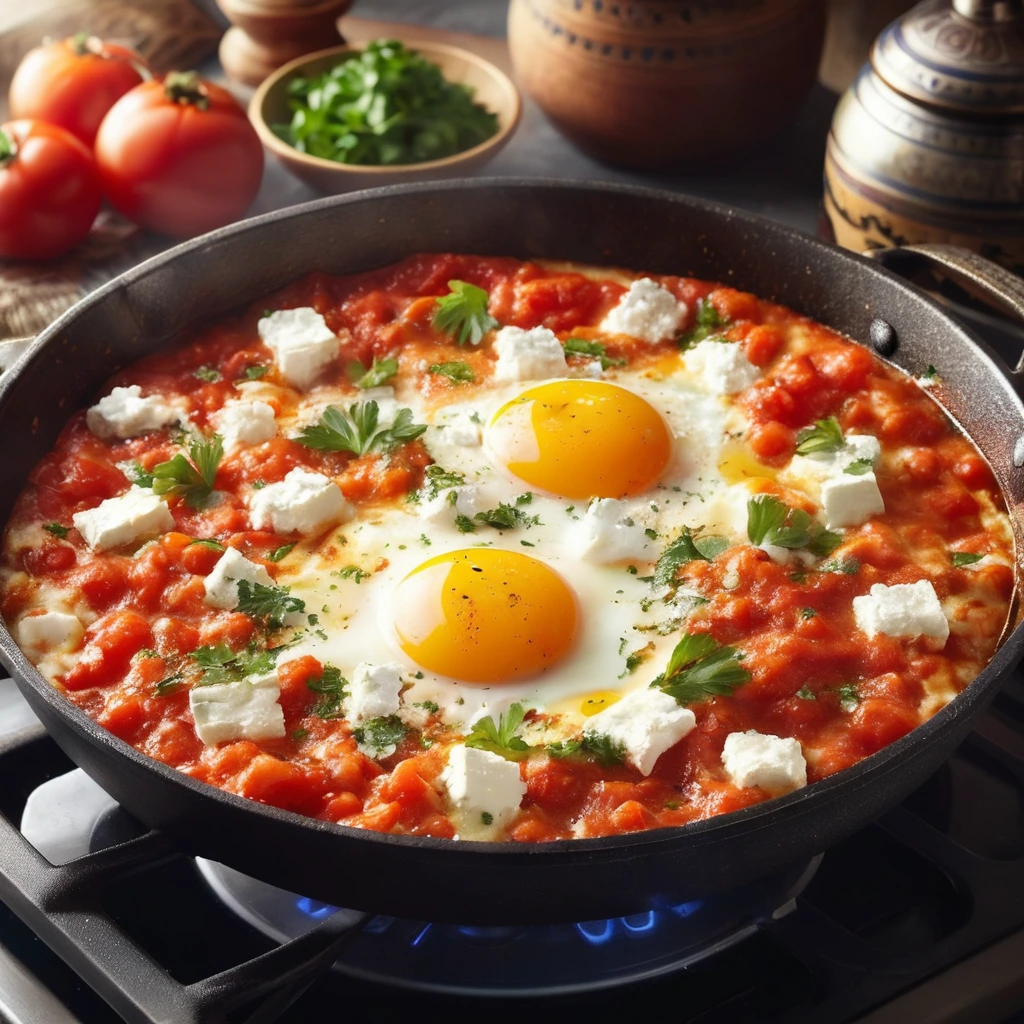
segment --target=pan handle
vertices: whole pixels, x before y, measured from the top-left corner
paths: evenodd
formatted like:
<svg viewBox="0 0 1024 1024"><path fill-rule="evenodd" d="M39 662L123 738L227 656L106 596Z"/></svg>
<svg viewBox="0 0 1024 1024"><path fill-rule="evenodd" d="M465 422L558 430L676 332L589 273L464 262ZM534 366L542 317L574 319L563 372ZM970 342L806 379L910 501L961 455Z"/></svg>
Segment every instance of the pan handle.
<svg viewBox="0 0 1024 1024"><path fill-rule="evenodd" d="M864 254L906 277L923 268L938 270L989 305L1024 324L1024 280L998 264L962 247L936 243L921 243L902 247L872 250ZM1013 370L1014 377L1024 375L1024 352Z"/></svg>

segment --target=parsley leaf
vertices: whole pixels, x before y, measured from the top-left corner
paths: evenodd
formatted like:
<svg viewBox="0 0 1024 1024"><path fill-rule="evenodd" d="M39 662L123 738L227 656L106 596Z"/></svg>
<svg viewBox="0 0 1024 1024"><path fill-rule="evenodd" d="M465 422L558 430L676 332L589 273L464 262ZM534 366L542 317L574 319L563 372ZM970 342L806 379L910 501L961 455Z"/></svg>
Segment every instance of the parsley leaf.
<svg viewBox="0 0 1024 1024"><path fill-rule="evenodd" d="M467 344L479 345L487 331L497 328L500 324L487 312L488 294L484 289L460 280L449 280L450 294L437 298L437 309L432 322L436 329L455 339L460 346Z"/></svg>
<svg viewBox="0 0 1024 1024"><path fill-rule="evenodd" d="M342 703L346 695L346 689L349 684L336 667L326 664L321 675L307 680L307 688L313 692L321 695L321 699L313 706L310 713L323 719L335 719L343 716Z"/></svg>
<svg viewBox="0 0 1024 1024"><path fill-rule="evenodd" d="M246 368L244 372L245 378L249 380L257 380L263 377L268 371L267 367L259 364L255 364Z"/></svg>
<svg viewBox="0 0 1024 1024"><path fill-rule="evenodd" d="M250 675L262 675L273 671L278 656L283 647L262 649L252 645L240 652L235 652L224 642L216 645L201 647L192 652L189 656L202 672L198 685L213 685L238 681Z"/></svg>
<svg viewBox="0 0 1024 1024"><path fill-rule="evenodd" d="M455 384L473 382L476 378L473 370L467 363L459 361L431 364L428 369L429 373L446 377Z"/></svg>
<svg viewBox="0 0 1024 1024"><path fill-rule="evenodd" d="M826 453L839 451L845 443L841 427L837 419L833 416L826 419L817 420L813 427L801 429L797 434L796 454L805 455L815 453Z"/></svg>
<svg viewBox="0 0 1024 1024"><path fill-rule="evenodd" d="M594 733L585 733L581 745L584 751L590 754L601 764L606 766L622 764L627 757L624 742L613 740L609 735Z"/></svg>
<svg viewBox="0 0 1024 1024"><path fill-rule="evenodd" d="M855 711L861 700L859 692L855 686L851 684L843 684L836 691L841 710L848 713Z"/></svg>
<svg viewBox="0 0 1024 1024"><path fill-rule="evenodd" d="M751 680L750 673L738 663L744 655L734 647L722 646L708 634L684 634L672 652L666 671L651 683L651 687L658 687L684 705L697 702L714 695L729 696L739 686Z"/></svg>
<svg viewBox="0 0 1024 1024"><path fill-rule="evenodd" d="M153 474L145 470L139 463L135 462L125 469L125 475L136 485L140 487L149 488L153 486L154 479Z"/></svg>
<svg viewBox="0 0 1024 1024"><path fill-rule="evenodd" d="M678 570L683 565L695 560L710 561L729 546L728 539L719 536L695 537L687 527L683 527L682 534L668 545L657 562L653 576L653 586L658 587L674 587Z"/></svg>
<svg viewBox="0 0 1024 1024"><path fill-rule="evenodd" d="M269 586L241 579L236 582L239 600L237 610L247 615L265 629L274 629L282 627L288 614L305 612L305 604L303 600L290 596L290 587Z"/></svg>
<svg viewBox="0 0 1024 1024"><path fill-rule="evenodd" d="M795 696L800 699L805 700L816 700L817 696L811 688L805 684L796 692Z"/></svg>
<svg viewBox="0 0 1024 1024"><path fill-rule="evenodd" d="M424 474L424 486L410 494L410 500L419 501L425 498L429 500L435 499L441 491L457 488L465 483L465 477L457 472L447 470L435 463L427 467Z"/></svg>
<svg viewBox="0 0 1024 1024"><path fill-rule="evenodd" d="M388 756L407 733L407 728L397 715L366 720L353 730L353 736L361 747L367 748L375 756Z"/></svg>
<svg viewBox="0 0 1024 1024"><path fill-rule="evenodd" d="M519 527L528 528L540 524L539 515L530 516L526 515L519 506L530 503L522 501L521 495L515 506L500 502L496 508L477 513L474 517L475 520L499 530L514 529Z"/></svg>
<svg viewBox="0 0 1024 1024"><path fill-rule="evenodd" d="M70 529L56 522L51 522L43 525L44 530L61 539L65 539L68 535Z"/></svg>
<svg viewBox="0 0 1024 1024"><path fill-rule="evenodd" d="M522 760L531 748L520 738L514 734L524 720L525 712L521 704L516 703L511 705L506 713L500 715L497 726L491 716L483 717L475 723L471 732L465 740L465 746L487 750L513 761Z"/></svg>
<svg viewBox="0 0 1024 1024"><path fill-rule="evenodd" d="M353 579L356 584L360 584L362 580L370 577L373 573L362 570L359 566L353 564L349 564L338 570L332 571L330 575L343 579Z"/></svg>
<svg viewBox="0 0 1024 1024"><path fill-rule="evenodd" d="M161 680L154 686L153 696L167 696L177 691L180 687L183 681L183 677L181 673L176 673Z"/></svg>
<svg viewBox="0 0 1024 1024"><path fill-rule="evenodd" d="M827 530L806 511L789 507L780 498L770 495L760 495L748 500L748 537L755 546L765 543L789 549L803 548L818 557L827 557L843 541L840 534Z"/></svg>
<svg viewBox="0 0 1024 1024"><path fill-rule="evenodd" d="M152 488L155 494L183 497L189 506L197 509L202 507L213 491L217 470L223 455L223 446L221 436L216 434L208 441L201 439L193 440L189 446L190 462L180 452L170 460L156 465L152 472Z"/></svg>
<svg viewBox="0 0 1024 1024"><path fill-rule="evenodd" d="M375 449L385 452L404 442L418 438L426 429L425 425L412 423L412 409L400 408L391 427L378 429L379 410L376 401L371 400L364 403L355 403L350 406L347 414L336 406L330 405L324 410L318 423L304 428L296 440L304 446L325 451L345 451L362 456Z"/></svg>
<svg viewBox="0 0 1024 1024"><path fill-rule="evenodd" d="M354 361L348 364L347 371L350 380L360 389L367 389L381 386L393 377L397 373L399 365L396 358L388 358L379 361L375 356L368 370L361 363Z"/></svg>
<svg viewBox="0 0 1024 1024"><path fill-rule="evenodd" d="M280 561L288 555L292 551L295 546L295 541L278 547L267 556L269 561L276 563Z"/></svg>
<svg viewBox="0 0 1024 1024"><path fill-rule="evenodd" d="M723 327L728 326L729 321L723 317L707 298L698 299L694 325L678 337L680 348L689 348L719 331Z"/></svg>
<svg viewBox="0 0 1024 1024"><path fill-rule="evenodd" d="M616 367L626 365L627 359L607 357L605 347L602 343L572 336L564 342L564 351L567 356L582 356L600 359L601 369L606 370L611 367Z"/></svg>
<svg viewBox="0 0 1024 1024"><path fill-rule="evenodd" d="M214 551L222 551L226 550L225 545L215 539L207 538L198 538L189 542L187 547L196 546L207 548Z"/></svg>
<svg viewBox="0 0 1024 1024"><path fill-rule="evenodd" d="M874 461L870 458L863 458L852 461L844 468L843 473L857 476L862 475L874 469Z"/></svg>
<svg viewBox="0 0 1024 1024"><path fill-rule="evenodd" d="M951 562L954 567L964 567L976 563L985 557L984 554L963 552L953 552L951 555Z"/></svg>
<svg viewBox="0 0 1024 1024"><path fill-rule="evenodd" d="M824 563L818 567L820 572L825 572L840 573L848 575L854 575L860 570L860 562L855 558L849 556L845 556L837 559L833 559L828 562Z"/></svg>
<svg viewBox="0 0 1024 1024"><path fill-rule="evenodd" d="M204 364L194 371L193 376L202 381L209 383L217 382L221 380L221 374L216 368Z"/></svg>

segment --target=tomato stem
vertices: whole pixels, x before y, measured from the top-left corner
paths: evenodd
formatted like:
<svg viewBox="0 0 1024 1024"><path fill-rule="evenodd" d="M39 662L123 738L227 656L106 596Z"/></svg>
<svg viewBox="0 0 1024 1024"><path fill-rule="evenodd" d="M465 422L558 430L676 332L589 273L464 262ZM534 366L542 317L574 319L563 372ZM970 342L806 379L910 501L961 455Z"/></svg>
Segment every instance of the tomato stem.
<svg viewBox="0 0 1024 1024"><path fill-rule="evenodd" d="M14 161L18 152L18 147L12 136L6 130L0 129L0 168L4 168Z"/></svg>
<svg viewBox="0 0 1024 1024"><path fill-rule="evenodd" d="M95 52L95 46L92 38L87 31L79 31L71 38L70 43L73 50L76 55L81 56L91 52Z"/></svg>
<svg viewBox="0 0 1024 1024"><path fill-rule="evenodd" d="M209 105L209 97L204 84L196 71L183 72L173 71L167 74L164 79L164 92L172 102L196 106L199 110L206 110Z"/></svg>

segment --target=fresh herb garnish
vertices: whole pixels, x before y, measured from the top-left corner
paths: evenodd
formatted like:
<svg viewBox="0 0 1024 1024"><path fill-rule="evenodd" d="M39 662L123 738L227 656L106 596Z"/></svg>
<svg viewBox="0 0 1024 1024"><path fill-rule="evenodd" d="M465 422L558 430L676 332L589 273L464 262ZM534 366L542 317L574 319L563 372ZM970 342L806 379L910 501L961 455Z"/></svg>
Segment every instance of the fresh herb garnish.
<svg viewBox="0 0 1024 1024"><path fill-rule="evenodd" d="M470 517L461 513L457 513L455 517L455 524L460 533L473 533L476 529L476 525Z"/></svg>
<svg viewBox="0 0 1024 1024"><path fill-rule="evenodd" d="M410 500L419 501L425 498L429 500L435 499L441 491L453 489L465 484L465 477L460 473L447 470L435 463L427 467L424 474L424 486L410 494Z"/></svg>
<svg viewBox="0 0 1024 1024"><path fill-rule="evenodd" d="M951 562L954 567L964 567L976 563L985 557L984 554L963 552L955 552L951 554Z"/></svg>
<svg viewBox="0 0 1024 1024"><path fill-rule="evenodd" d="M567 356L581 356L600 359L602 371L612 367L626 366L627 359L607 357L605 347L602 343L571 336L564 343L564 351Z"/></svg>
<svg viewBox="0 0 1024 1024"><path fill-rule="evenodd" d="M800 699L805 700L817 700L817 695L805 684L796 692L795 696Z"/></svg>
<svg viewBox="0 0 1024 1024"><path fill-rule="evenodd" d="M797 434L796 454L807 455L815 453L829 453L839 451L845 444L842 429L837 419L833 416L816 421L814 426L802 429Z"/></svg>
<svg viewBox="0 0 1024 1024"><path fill-rule="evenodd" d="M407 728L396 715L366 720L353 730L353 736L359 745L370 750L377 756L389 753L406 736Z"/></svg>
<svg viewBox="0 0 1024 1024"><path fill-rule="evenodd" d="M487 312L488 296L485 290L461 280L450 280L448 284L450 291L448 295L437 297L437 309L432 322L436 329L453 338L461 346L466 344L479 345L487 332L498 327L498 321Z"/></svg>
<svg viewBox="0 0 1024 1024"><path fill-rule="evenodd" d="M347 413L332 404L324 410L318 423L304 428L296 440L304 446L318 450L350 452L361 456L375 449L382 452L388 451L402 443L418 438L426 429L425 425L412 423L412 411L408 408L400 408L391 427L377 429L379 410L376 401L371 400L364 403L353 403Z"/></svg>
<svg viewBox="0 0 1024 1024"><path fill-rule="evenodd" d="M922 375L924 379L935 381L939 379L939 374L935 366L930 363Z"/></svg>
<svg viewBox="0 0 1024 1024"><path fill-rule="evenodd" d="M193 376L202 381L209 383L217 382L221 380L221 373L215 368L204 364L194 371Z"/></svg>
<svg viewBox="0 0 1024 1024"><path fill-rule="evenodd" d="M44 530L61 539L65 539L68 535L70 529L56 522L51 522L43 525Z"/></svg>
<svg viewBox="0 0 1024 1024"><path fill-rule="evenodd" d="M246 368L243 375L249 380L257 380L263 377L268 371L267 367L259 364L255 364Z"/></svg>
<svg viewBox="0 0 1024 1024"><path fill-rule="evenodd" d="M237 610L249 617L266 629L275 629L283 626L285 618L290 614L304 612L305 604L303 600L290 596L290 587L269 586L242 579L237 581L238 601Z"/></svg>
<svg viewBox="0 0 1024 1024"><path fill-rule="evenodd" d="M336 667L329 665L325 665L322 672L319 676L307 680L307 688L313 692L321 695L320 700L313 706L310 713L322 719L335 719L343 716L342 703L346 695L346 689L349 684Z"/></svg>
<svg viewBox="0 0 1024 1024"><path fill-rule="evenodd" d="M513 703L505 713L500 715L497 726L491 716L483 717L475 723L471 732L465 740L465 746L487 750L513 761L521 760L531 749L521 738L515 735L525 716L524 708L519 703Z"/></svg>
<svg viewBox="0 0 1024 1024"><path fill-rule="evenodd" d="M743 656L735 647L722 646L709 634L684 634L674 649L665 672L654 680L650 685L661 689L684 705L698 702L714 695L729 696L739 686L751 680L750 673L739 663Z"/></svg>
<svg viewBox="0 0 1024 1024"><path fill-rule="evenodd" d="M205 538L200 538L190 541L187 547L198 546L206 548L211 550L220 552L226 550L225 545L215 539Z"/></svg>
<svg viewBox="0 0 1024 1024"><path fill-rule="evenodd" d="M362 570L359 566L353 564L349 564L338 570L332 571L330 575L343 579L352 579L357 585L361 583L363 579L369 578L373 573Z"/></svg>
<svg viewBox="0 0 1024 1024"><path fill-rule="evenodd" d="M472 382L476 379L473 369L467 363L459 361L440 363L429 365L428 373L446 377L455 384Z"/></svg>
<svg viewBox="0 0 1024 1024"><path fill-rule="evenodd" d="M493 825L493 815L487 811L483 811L481 814L481 821L483 825L488 826Z"/></svg>
<svg viewBox="0 0 1024 1024"><path fill-rule="evenodd" d="M729 321L725 319L707 298L698 299L694 324L691 328L680 335L678 340L681 348L689 348L717 332L723 327L727 326Z"/></svg>
<svg viewBox="0 0 1024 1024"><path fill-rule="evenodd" d="M817 616L817 611L811 607L806 607L801 609L800 614L802 619L807 620L811 619Z"/></svg>
<svg viewBox="0 0 1024 1024"><path fill-rule="evenodd" d="M273 671L278 655L283 648L262 649L252 645L240 652L235 652L224 642L216 645L201 647L192 652L189 656L202 672L199 685L212 685L239 681L249 675L262 675Z"/></svg>
<svg viewBox="0 0 1024 1024"><path fill-rule="evenodd" d="M295 546L295 541L281 546L275 549L267 556L269 561L276 563L280 561L288 555L292 551Z"/></svg>
<svg viewBox="0 0 1024 1024"><path fill-rule="evenodd" d="M522 528L529 528L541 523L538 515L530 516L526 515L519 506L530 503L517 499L515 506L500 502L496 508L477 513L474 517L475 520L499 530Z"/></svg>
<svg viewBox="0 0 1024 1024"><path fill-rule="evenodd" d="M819 572L825 572L840 573L848 575L855 575L860 569L860 561L850 556L844 556L837 559L833 559L819 566Z"/></svg>
<svg viewBox="0 0 1024 1024"><path fill-rule="evenodd" d="M399 365L397 359L391 358L379 360L374 356L371 366L367 369L361 363L354 361L348 364L347 371L349 378L355 386L361 389L367 389L382 386L398 372Z"/></svg>
<svg viewBox="0 0 1024 1024"><path fill-rule="evenodd" d="M684 526L680 536L668 545L657 562L652 581L655 587L674 587L679 567L695 560L710 561L729 546L729 542L726 538L717 536L696 537Z"/></svg>
<svg viewBox="0 0 1024 1024"><path fill-rule="evenodd" d="M747 501L748 517L747 533L751 543L757 546L763 543L789 549L805 549L817 557L828 557L843 540L840 534L827 530L805 510L788 507L780 498L770 495L759 495Z"/></svg>
<svg viewBox="0 0 1024 1024"><path fill-rule="evenodd" d="M272 125L274 133L302 153L346 164L377 165L405 165L440 159L472 148L494 135L499 128L497 116L475 101L471 87L447 80L439 67L397 40L374 40L360 52L337 62L321 74L293 79L287 88L291 123Z"/></svg>
<svg viewBox="0 0 1024 1024"><path fill-rule="evenodd" d="M183 677L181 673L176 673L165 678L157 683L154 688L154 696L167 696L177 691L183 682Z"/></svg>
<svg viewBox="0 0 1024 1024"><path fill-rule="evenodd" d="M221 436L215 434L210 440L196 439L191 442L188 450L191 461L179 452L171 460L157 464L152 471L152 488L155 494L182 497L191 508L201 508L213 491L217 470L224 453Z"/></svg>
<svg viewBox="0 0 1024 1024"><path fill-rule="evenodd" d="M154 479L153 474L144 469L140 464L136 462L127 467L125 474L136 486L147 488L153 487Z"/></svg>
<svg viewBox="0 0 1024 1024"><path fill-rule="evenodd" d="M427 700L414 703L414 706L422 708L431 714L436 714L440 712L440 707L438 703L432 700Z"/></svg>
<svg viewBox="0 0 1024 1024"><path fill-rule="evenodd" d="M857 476L862 475L874 469L874 461L870 458L863 458L852 461L844 467L843 473Z"/></svg>
<svg viewBox="0 0 1024 1024"><path fill-rule="evenodd" d="M861 699L859 692L853 684L844 684L836 689L836 693L839 701L840 707L843 711L848 713L854 711L860 703Z"/></svg>
<svg viewBox="0 0 1024 1024"><path fill-rule="evenodd" d="M601 764L607 766L622 764L625 760L626 754L624 742L613 740L609 735L593 733L585 733L581 745L583 750L591 755Z"/></svg>

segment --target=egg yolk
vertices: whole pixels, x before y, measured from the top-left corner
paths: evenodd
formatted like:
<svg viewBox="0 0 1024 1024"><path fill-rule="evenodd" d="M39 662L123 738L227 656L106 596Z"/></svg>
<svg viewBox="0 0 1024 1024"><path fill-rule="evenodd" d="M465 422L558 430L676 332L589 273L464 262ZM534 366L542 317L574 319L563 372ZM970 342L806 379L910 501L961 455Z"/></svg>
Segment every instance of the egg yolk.
<svg viewBox="0 0 1024 1024"><path fill-rule="evenodd" d="M486 548L456 550L425 561L404 578L394 592L393 623L401 649L424 669L467 682L499 683L540 674L563 658L573 646L578 628L578 610L575 595L560 575L544 563L525 554Z"/></svg>
<svg viewBox="0 0 1024 1024"><path fill-rule="evenodd" d="M493 454L513 475L538 489L571 499L618 498L643 493L655 483L666 468L672 453L672 435L662 416L647 401L630 390L608 382L575 379L550 381L527 389L498 409L489 426L487 441Z"/></svg>

